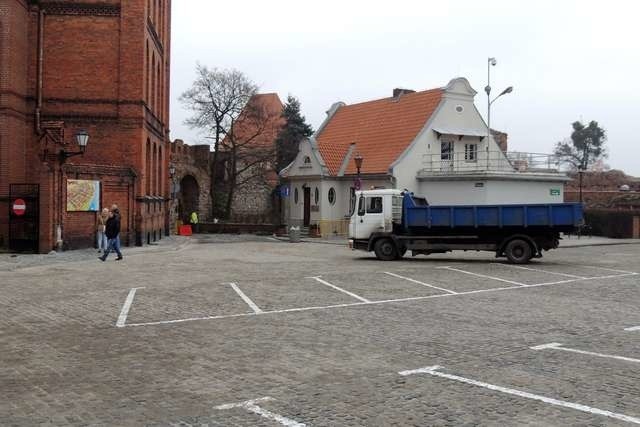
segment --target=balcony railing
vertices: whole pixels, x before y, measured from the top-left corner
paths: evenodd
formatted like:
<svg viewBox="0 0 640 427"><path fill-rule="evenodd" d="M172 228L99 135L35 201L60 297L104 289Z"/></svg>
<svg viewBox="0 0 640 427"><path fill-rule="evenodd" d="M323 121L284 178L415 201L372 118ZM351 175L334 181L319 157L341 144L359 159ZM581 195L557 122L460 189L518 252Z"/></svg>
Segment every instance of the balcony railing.
<svg viewBox="0 0 640 427"><path fill-rule="evenodd" d="M423 154L423 167L419 174L426 175L469 174L483 172L500 172L507 173L511 172L530 173L536 172L541 173L559 173L559 163L556 157L548 154L519 152L487 151L478 150L470 152L456 152L440 154Z"/></svg>

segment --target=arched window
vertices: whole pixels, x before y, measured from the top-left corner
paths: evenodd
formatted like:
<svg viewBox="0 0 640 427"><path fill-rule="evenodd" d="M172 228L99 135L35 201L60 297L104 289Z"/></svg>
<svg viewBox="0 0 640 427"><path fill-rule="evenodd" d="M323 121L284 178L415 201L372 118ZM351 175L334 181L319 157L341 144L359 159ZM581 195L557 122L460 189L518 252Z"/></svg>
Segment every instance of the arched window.
<svg viewBox="0 0 640 427"><path fill-rule="evenodd" d="M314 201L316 205L318 205L320 196L319 194L319 190L316 186L314 194Z"/></svg>
<svg viewBox="0 0 640 427"><path fill-rule="evenodd" d="M157 162L157 148L156 144L153 144L153 160L151 174L153 178L153 183L152 187L154 195L158 194L158 188L157 175L154 173L156 172L158 163Z"/></svg>
<svg viewBox="0 0 640 427"><path fill-rule="evenodd" d="M303 163L306 165L311 164L311 160L309 156L305 156L303 160Z"/></svg>
<svg viewBox="0 0 640 427"><path fill-rule="evenodd" d="M163 166L162 147L160 146L159 145L158 150L157 176L158 188L157 195L161 195L164 193L163 176L164 176L163 171Z"/></svg>
<svg viewBox="0 0 640 427"><path fill-rule="evenodd" d="M299 196L298 189L297 186L294 190L294 203L297 204L298 204Z"/></svg>
<svg viewBox="0 0 640 427"><path fill-rule="evenodd" d="M145 170L146 190L146 194L149 195L151 194L151 176L152 178L151 169L151 143L149 139L147 139L146 149L145 162Z"/></svg>
<svg viewBox="0 0 640 427"><path fill-rule="evenodd" d="M149 42L147 39L146 44L146 72L145 76L146 82L146 89L145 100L148 107L150 104L151 92L150 69L150 57L149 46Z"/></svg>
<svg viewBox="0 0 640 427"><path fill-rule="evenodd" d="M155 75L156 65L155 52L152 52L152 63L150 72L150 76L152 89L152 95L150 100L151 102L150 108L155 114L156 96L156 82Z"/></svg>
<svg viewBox="0 0 640 427"><path fill-rule="evenodd" d="M156 83L157 87L156 90L157 92L156 107L155 111L156 117L160 117L160 85L160 69L159 60L156 66Z"/></svg>

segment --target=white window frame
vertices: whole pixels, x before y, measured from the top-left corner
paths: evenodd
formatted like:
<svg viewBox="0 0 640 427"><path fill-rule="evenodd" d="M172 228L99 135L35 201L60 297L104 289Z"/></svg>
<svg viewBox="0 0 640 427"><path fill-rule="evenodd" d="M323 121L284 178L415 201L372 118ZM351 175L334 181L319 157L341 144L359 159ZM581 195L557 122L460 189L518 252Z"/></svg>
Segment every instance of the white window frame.
<svg viewBox="0 0 640 427"><path fill-rule="evenodd" d="M477 162L478 158L478 144L476 143L465 143L465 150L464 154L465 162Z"/></svg>

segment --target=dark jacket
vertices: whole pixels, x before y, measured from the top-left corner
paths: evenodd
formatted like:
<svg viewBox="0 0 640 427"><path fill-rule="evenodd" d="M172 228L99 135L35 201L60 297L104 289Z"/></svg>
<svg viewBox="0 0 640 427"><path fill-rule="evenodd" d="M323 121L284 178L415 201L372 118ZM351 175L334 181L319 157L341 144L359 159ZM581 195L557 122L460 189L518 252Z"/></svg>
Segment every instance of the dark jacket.
<svg viewBox="0 0 640 427"><path fill-rule="evenodd" d="M115 215L109 218L106 223L106 227L105 234L108 239L113 239L117 237L120 231L120 215Z"/></svg>

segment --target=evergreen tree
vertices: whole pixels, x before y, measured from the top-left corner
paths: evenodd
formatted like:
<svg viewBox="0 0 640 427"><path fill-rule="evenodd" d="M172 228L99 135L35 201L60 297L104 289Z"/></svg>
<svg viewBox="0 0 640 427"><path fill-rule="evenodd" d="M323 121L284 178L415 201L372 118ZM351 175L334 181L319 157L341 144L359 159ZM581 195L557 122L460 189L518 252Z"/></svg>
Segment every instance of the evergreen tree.
<svg viewBox="0 0 640 427"><path fill-rule="evenodd" d="M276 160L276 170L279 172L291 163L295 158L298 152L298 145L303 139L313 135L313 128L305 122L305 117L301 115L300 108L300 102L294 96L289 95L283 109L282 116L286 122L279 134L276 140L276 149L277 153Z"/></svg>
<svg viewBox="0 0 640 427"><path fill-rule="evenodd" d="M578 120L572 124L573 131L571 135L570 140L559 142L555 145L554 153L560 161L569 164L573 170L586 170L596 162L601 159L607 157L607 152L604 146L607 138L605 130L599 126L598 122L592 121L586 126Z"/></svg>

